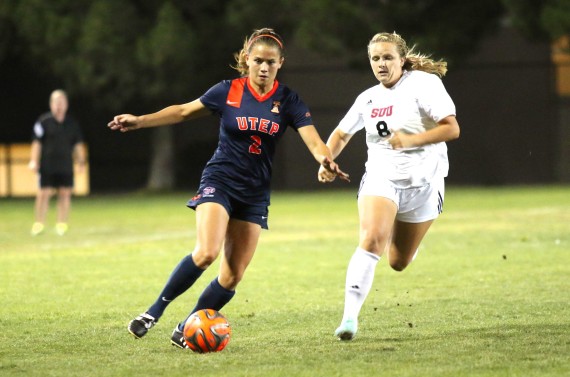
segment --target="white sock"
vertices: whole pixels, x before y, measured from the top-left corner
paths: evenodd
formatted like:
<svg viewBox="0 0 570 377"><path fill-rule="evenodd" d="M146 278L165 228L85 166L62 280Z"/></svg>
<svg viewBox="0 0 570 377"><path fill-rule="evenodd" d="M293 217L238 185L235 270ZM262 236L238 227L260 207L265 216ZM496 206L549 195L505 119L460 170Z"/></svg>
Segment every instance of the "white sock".
<svg viewBox="0 0 570 377"><path fill-rule="evenodd" d="M350 261L347 269L345 289L345 305L344 309L343 320L350 319L356 320L363 304L371 288L373 282L376 265L380 259L380 257L361 248L357 247Z"/></svg>

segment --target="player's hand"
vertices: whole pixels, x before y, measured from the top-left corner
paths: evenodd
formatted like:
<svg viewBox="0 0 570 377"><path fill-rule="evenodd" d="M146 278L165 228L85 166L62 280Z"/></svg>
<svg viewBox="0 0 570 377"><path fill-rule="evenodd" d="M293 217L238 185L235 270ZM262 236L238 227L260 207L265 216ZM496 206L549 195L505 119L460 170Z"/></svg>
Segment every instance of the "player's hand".
<svg viewBox="0 0 570 377"><path fill-rule="evenodd" d="M139 123L139 117L129 114L122 114L114 117L112 121L108 123L107 127L113 130L118 130L121 132L125 132L133 130L140 128Z"/></svg>
<svg viewBox="0 0 570 377"><path fill-rule="evenodd" d="M413 142L413 138L412 135L411 135L397 131L392 133L392 135L388 141L392 147L393 149L397 149L410 148L415 146Z"/></svg>
<svg viewBox="0 0 570 377"><path fill-rule="evenodd" d="M318 180L321 182L332 182L338 176L342 180L347 182L351 182L348 174L344 173L336 163L325 156L321 162L321 166L318 173Z"/></svg>
<svg viewBox="0 0 570 377"><path fill-rule="evenodd" d="M321 165L319 168L317 176L319 182L326 183L333 182L336 178L336 174L333 173L328 170L323 166Z"/></svg>

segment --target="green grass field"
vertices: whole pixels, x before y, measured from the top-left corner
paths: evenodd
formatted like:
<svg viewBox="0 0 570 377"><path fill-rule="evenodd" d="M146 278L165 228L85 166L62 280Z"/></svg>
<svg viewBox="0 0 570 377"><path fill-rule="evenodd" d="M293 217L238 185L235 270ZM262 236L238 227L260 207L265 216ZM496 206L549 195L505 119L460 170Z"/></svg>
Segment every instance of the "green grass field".
<svg viewBox="0 0 570 377"><path fill-rule="evenodd" d="M33 217L32 199L0 199L0 376L532 376L569 376L570 368L570 186L506 188L448 188L444 212L428 234L414 263L405 272L393 272L383 258L377 267L374 285L361 314L359 334L353 342L339 342L332 335L342 316L344 275L357 241L358 224L354 191L325 191L307 194L275 192L270 210L270 231L264 232L255 257L233 301L222 310L234 328L231 340L224 352L201 355L171 347L169 340L173 326L190 311L199 293L217 273L217 265L212 266L196 284L169 307L159 323L144 339L136 340L125 331L129 320L151 305L175 264L194 247L194 213L184 206L191 193L164 195L134 194L75 198L70 229L65 237L56 236L50 224L45 234L34 238L28 234ZM52 203L50 223L55 217Z"/></svg>

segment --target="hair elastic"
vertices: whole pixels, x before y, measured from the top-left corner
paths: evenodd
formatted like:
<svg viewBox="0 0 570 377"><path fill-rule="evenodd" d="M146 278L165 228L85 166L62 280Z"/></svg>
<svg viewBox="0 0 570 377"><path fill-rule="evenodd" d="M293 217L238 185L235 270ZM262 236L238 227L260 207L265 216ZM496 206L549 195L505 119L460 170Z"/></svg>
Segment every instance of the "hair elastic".
<svg viewBox="0 0 570 377"><path fill-rule="evenodd" d="M255 37L250 40L247 47L247 52L250 49L254 41L262 37L268 37L273 39L277 42L281 49L283 49L284 48L282 42L277 38L276 37L269 34L261 34Z"/></svg>

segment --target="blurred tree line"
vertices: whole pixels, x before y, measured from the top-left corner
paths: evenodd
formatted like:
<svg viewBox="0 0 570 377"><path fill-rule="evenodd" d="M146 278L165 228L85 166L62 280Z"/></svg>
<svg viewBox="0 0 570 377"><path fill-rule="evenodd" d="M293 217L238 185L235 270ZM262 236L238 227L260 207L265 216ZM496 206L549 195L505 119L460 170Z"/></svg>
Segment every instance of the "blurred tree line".
<svg viewBox="0 0 570 377"><path fill-rule="evenodd" d="M0 68L15 60L41 75L57 78L71 95L80 95L90 99L94 110L112 114L123 112L146 113L167 105L197 98L205 88L222 79L234 77L236 73L230 69L231 57L242 46L244 37L259 27L273 27L288 41L323 54L342 56L344 60L361 55L370 36L381 31L396 31L424 51L429 51L457 65L474 50L482 38L495 32L502 22L507 21L529 38L543 40L557 38L570 32L570 0L481 0L473 3L460 0L283 0L278 2L266 0L2 0L0 4ZM151 155L147 187L153 189L168 189L174 186L173 130L170 126L152 130L149 146Z"/></svg>

